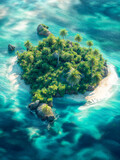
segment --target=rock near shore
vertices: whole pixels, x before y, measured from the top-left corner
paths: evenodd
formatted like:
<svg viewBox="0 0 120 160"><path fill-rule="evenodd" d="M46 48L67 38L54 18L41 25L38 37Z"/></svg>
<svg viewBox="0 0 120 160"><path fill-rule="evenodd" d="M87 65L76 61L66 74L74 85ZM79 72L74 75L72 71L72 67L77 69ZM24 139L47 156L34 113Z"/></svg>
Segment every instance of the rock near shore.
<svg viewBox="0 0 120 160"><path fill-rule="evenodd" d="M36 110L40 103L40 102L41 101L37 100L34 102L29 104L28 107L30 110Z"/></svg>
<svg viewBox="0 0 120 160"><path fill-rule="evenodd" d="M13 51L15 50L15 46L14 46L10 44L8 46L8 51L12 52Z"/></svg>
<svg viewBox="0 0 120 160"><path fill-rule="evenodd" d="M51 107L46 104L47 103L44 103L40 104L36 110L36 113L39 118L42 118L40 119L44 121L47 120L49 122L53 122L55 118L54 114Z"/></svg>
<svg viewBox="0 0 120 160"><path fill-rule="evenodd" d="M48 30L48 27L42 24L39 24L37 28L37 31L38 35L48 36L52 33Z"/></svg>
<svg viewBox="0 0 120 160"><path fill-rule="evenodd" d="M53 103L52 102L48 104L44 103L40 103L39 99L38 101L37 99L36 101L31 103L31 104L28 105L28 107L31 111L35 111L36 115L42 120L44 121L47 120L49 122L53 122L55 118L54 114L51 107L53 106Z"/></svg>

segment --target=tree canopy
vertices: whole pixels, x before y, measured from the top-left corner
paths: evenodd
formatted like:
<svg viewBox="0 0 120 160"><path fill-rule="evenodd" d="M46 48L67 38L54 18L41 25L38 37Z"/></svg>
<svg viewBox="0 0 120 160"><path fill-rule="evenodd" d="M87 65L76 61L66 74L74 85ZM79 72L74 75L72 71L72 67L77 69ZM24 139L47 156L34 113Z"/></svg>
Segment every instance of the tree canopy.
<svg viewBox="0 0 120 160"><path fill-rule="evenodd" d="M75 37L75 41L79 42L78 43L82 41L82 38L78 33Z"/></svg>
<svg viewBox="0 0 120 160"><path fill-rule="evenodd" d="M74 69L75 68L71 68L71 69L68 73L68 75L67 80L69 84L71 84L72 87L77 84L79 84L81 76L80 78L80 74L79 71Z"/></svg>
<svg viewBox="0 0 120 160"><path fill-rule="evenodd" d="M61 31L60 29L60 36L64 39L66 36L68 32L66 29L62 29Z"/></svg>
<svg viewBox="0 0 120 160"><path fill-rule="evenodd" d="M84 93L88 88L90 86L96 86L104 76L104 69L106 66L106 62L100 53L97 49L93 50L92 48L81 47L78 42L80 42L81 38L78 34L75 38L77 42L74 42L56 37L52 34L45 38L41 41L39 41L37 46L33 46L28 40L25 44L27 50L22 53L17 52L18 59L18 63L19 63L23 70L22 77L25 81L25 83L30 85L31 89L32 99L33 101L38 100L42 103L48 103L52 101L54 97L60 96L64 96L65 93L70 94ZM90 47L93 45L92 41L87 41L88 46ZM63 37L67 34L63 34L63 29L61 32ZM47 111L47 108L44 109ZM65 31L64 29L65 33L68 33Z"/></svg>
<svg viewBox="0 0 120 160"><path fill-rule="evenodd" d="M92 46L93 46L93 42L91 41L87 41L87 46L88 44L89 48Z"/></svg>
<svg viewBox="0 0 120 160"><path fill-rule="evenodd" d="M27 51L30 49L31 45L30 41L28 39L24 44L25 48L26 46Z"/></svg>

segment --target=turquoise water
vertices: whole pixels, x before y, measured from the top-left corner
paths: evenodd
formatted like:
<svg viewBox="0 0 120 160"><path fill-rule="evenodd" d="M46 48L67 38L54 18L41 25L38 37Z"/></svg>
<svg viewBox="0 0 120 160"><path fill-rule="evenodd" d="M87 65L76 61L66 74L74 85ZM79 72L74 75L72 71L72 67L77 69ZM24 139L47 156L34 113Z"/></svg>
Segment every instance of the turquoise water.
<svg viewBox="0 0 120 160"><path fill-rule="evenodd" d="M60 29L65 27L69 33L68 38L73 40L73 36L77 33L80 33L83 37L82 45L85 45L85 41L89 39L93 40L95 46L100 49L106 59L115 66L119 78L120 76L120 4L120 0L105 0L74 0L74 2L71 0L23 0L19 1L15 0L0 0L0 160L57 160L61 159L66 160L120 160L120 79L113 87L114 93L112 97L99 103L89 106L89 108L82 107L84 103L79 101L74 101L71 99L67 102L65 98L54 100L54 109L58 118L52 127L46 125L48 124L42 122L29 112L26 107L30 102L30 96L29 91L22 87L16 88L11 83L8 78L8 68L10 67L12 59L15 55L15 53L8 53L7 48L8 44L10 43L16 46L17 50L24 50L23 42L29 39L36 46L40 38L36 33L36 28L39 23L43 23L49 26L51 32L57 36Z"/></svg>

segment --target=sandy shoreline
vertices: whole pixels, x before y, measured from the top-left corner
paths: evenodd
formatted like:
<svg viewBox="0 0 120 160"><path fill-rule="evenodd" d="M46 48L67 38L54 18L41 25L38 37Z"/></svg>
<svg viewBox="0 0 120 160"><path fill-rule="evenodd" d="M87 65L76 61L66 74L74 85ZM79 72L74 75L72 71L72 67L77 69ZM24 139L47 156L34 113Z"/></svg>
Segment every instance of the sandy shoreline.
<svg viewBox="0 0 120 160"><path fill-rule="evenodd" d="M65 102L76 103L83 102L86 104L84 105L89 105L94 104L103 100L110 98L113 94L114 93L113 89L114 87L116 88L115 86L117 82L118 78L117 73L116 75L115 67L112 65L110 65L108 66L109 72L108 76L101 80L100 84L96 87L94 91L90 92L92 91L88 91L84 94L70 95L68 95L68 94L64 96L60 102L61 103L67 103ZM58 98L56 99L60 99L62 98Z"/></svg>
<svg viewBox="0 0 120 160"><path fill-rule="evenodd" d="M11 63L8 69L8 75L7 76L14 88L14 89L18 89L19 86L29 91L30 91L30 89L29 85L26 85L24 81L24 80L21 79L21 69L19 65L17 63L17 56L16 56L12 58Z"/></svg>
<svg viewBox="0 0 120 160"><path fill-rule="evenodd" d="M101 100L109 98L112 94L112 89L116 83L118 79L117 72L116 74L115 67L112 65L110 65L108 66L109 72L108 76L101 80L100 84L96 87L94 91L90 92L90 93L88 92L84 95L86 95L85 100L86 98L87 102L93 103L101 101Z"/></svg>
<svg viewBox="0 0 120 160"><path fill-rule="evenodd" d="M86 92L85 94L71 95L66 95L62 98L64 99L65 97L65 101L73 100L74 101L78 102L82 101L86 101L88 104L95 103L108 98L112 95L112 89L116 83L118 79L118 77L116 73L115 68L113 65L109 65L109 72L108 76L101 80L100 84L96 87L94 91L90 92ZM23 82L25 81L21 79L21 69L19 65L17 63L17 56L16 56L12 58L10 66L8 69L8 78L16 90L19 86L21 87L29 91L30 91L30 87Z"/></svg>

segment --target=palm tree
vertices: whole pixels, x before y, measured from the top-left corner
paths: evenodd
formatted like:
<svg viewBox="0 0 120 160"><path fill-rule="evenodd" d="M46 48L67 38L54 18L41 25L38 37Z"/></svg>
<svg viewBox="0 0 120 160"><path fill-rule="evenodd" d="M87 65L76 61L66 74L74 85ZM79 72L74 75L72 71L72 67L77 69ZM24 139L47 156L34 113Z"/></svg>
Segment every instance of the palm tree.
<svg viewBox="0 0 120 160"><path fill-rule="evenodd" d="M37 47L40 52L44 47L45 45L45 42L39 41L38 43L38 47Z"/></svg>
<svg viewBox="0 0 120 160"><path fill-rule="evenodd" d="M89 62L90 63L91 71L91 80L93 76L93 68L96 63L96 61L95 57L92 57Z"/></svg>
<svg viewBox="0 0 120 160"><path fill-rule="evenodd" d="M25 48L26 46L27 51L30 49L31 45L30 41L28 39L24 44Z"/></svg>
<svg viewBox="0 0 120 160"><path fill-rule="evenodd" d="M64 38L63 39L65 38L68 32L66 29L62 29L61 31L60 29L60 36Z"/></svg>
<svg viewBox="0 0 120 160"><path fill-rule="evenodd" d="M48 45L49 47L55 43L55 36L52 34L50 34L47 39Z"/></svg>
<svg viewBox="0 0 120 160"><path fill-rule="evenodd" d="M82 41L82 38L78 33L75 37L75 41L79 42L78 43Z"/></svg>
<svg viewBox="0 0 120 160"><path fill-rule="evenodd" d="M72 87L77 84L78 84L81 78L80 76L80 72L79 71L74 69L73 67L68 73L67 81L70 85L71 84Z"/></svg>
<svg viewBox="0 0 120 160"><path fill-rule="evenodd" d="M87 41L87 46L88 44L89 48L92 46L93 46L93 42L91 41Z"/></svg>
<svg viewBox="0 0 120 160"><path fill-rule="evenodd" d="M96 54L96 57L99 53L99 50L95 49L93 52L95 56Z"/></svg>
<svg viewBox="0 0 120 160"><path fill-rule="evenodd" d="M93 77L93 80L95 84L98 84L102 78L101 74L100 73L96 73Z"/></svg>
<svg viewBox="0 0 120 160"><path fill-rule="evenodd" d="M57 50L58 48L58 66L59 64L59 56L61 52L63 49L64 45L62 40L58 37L56 40L56 45L55 43Z"/></svg>

